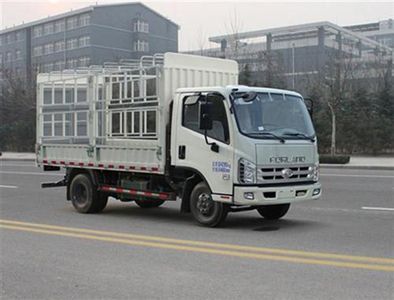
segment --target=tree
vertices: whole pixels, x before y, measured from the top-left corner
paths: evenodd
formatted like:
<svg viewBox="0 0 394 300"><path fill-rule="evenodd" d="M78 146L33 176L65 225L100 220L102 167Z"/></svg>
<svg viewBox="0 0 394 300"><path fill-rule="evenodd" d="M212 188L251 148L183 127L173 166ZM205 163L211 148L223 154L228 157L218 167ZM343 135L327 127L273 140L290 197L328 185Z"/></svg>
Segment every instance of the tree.
<svg viewBox="0 0 394 300"><path fill-rule="evenodd" d="M375 100L376 104L376 110L379 120L377 120L378 128L378 135L381 141L381 146L385 149L394 149L394 91L394 86L391 74L390 68L389 67L384 77L383 84L380 89L376 94Z"/></svg>
<svg viewBox="0 0 394 300"><path fill-rule="evenodd" d="M27 82L9 70L2 70L4 79L1 87L0 100L0 150L19 151L33 151L35 142L36 107L35 84Z"/></svg>
<svg viewBox="0 0 394 300"><path fill-rule="evenodd" d="M228 18L227 17L227 21L225 24L225 31L230 33L231 35L231 39L227 41L230 47L230 55L225 55L225 58L229 58L238 59L238 52L240 44L239 35L241 31L243 26L241 21L235 8L234 9L232 14L231 12Z"/></svg>
<svg viewBox="0 0 394 300"><path fill-rule="evenodd" d="M245 64L242 70L239 75L239 84L245 85L249 86L252 85L251 78L251 72L249 66L249 64Z"/></svg>
<svg viewBox="0 0 394 300"><path fill-rule="evenodd" d="M196 39L197 44L198 48L199 52L200 50L200 55L202 56L204 55L204 51L206 47L207 40L208 40L205 32L202 27L200 27L197 34Z"/></svg>
<svg viewBox="0 0 394 300"><path fill-rule="evenodd" d="M325 66L324 75L322 82L322 86L323 90L322 97L328 106L331 117L331 146L330 151L331 155L336 155L337 115L342 108L346 98L349 98L349 94L351 90L351 83L355 74L358 64L354 62L353 58L354 48L346 52L346 53L340 48L329 55Z"/></svg>
<svg viewBox="0 0 394 300"><path fill-rule="evenodd" d="M370 153L374 154L391 152L394 147L394 134L392 129L394 125L394 103L393 82L391 74L390 63L387 62L387 57L367 61L360 57L352 57L348 54L344 54L343 60L338 60L336 55L329 57L323 78L310 78L306 80L307 90L304 94L314 99L314 123L319 140L319 152L324 153Z"/></svg>

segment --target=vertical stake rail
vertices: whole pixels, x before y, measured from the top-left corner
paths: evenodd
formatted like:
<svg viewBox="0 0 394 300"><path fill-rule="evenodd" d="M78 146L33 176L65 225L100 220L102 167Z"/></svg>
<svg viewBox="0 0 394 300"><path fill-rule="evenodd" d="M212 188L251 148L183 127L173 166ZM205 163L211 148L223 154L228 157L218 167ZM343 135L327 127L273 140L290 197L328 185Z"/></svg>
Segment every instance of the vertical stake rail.
<svg viewBox="0 0 394 300"><path fill-rule="evenodd" d="M105 136L105 144L107 141L107 137L111 134L112 130L111 120L112 120L109 108L110 97L109 96L111 92L111 77L108 75L104 76L103 77L103 99L105 106L105 132L103 132L103 136ZM108 84L107 81L107 77L109 80Z"/></svg>
<svg viewBox="0 0 394 300"><path fill-rule="evenodd" d="M93 75L89 75L87 79L87 88L86 95L89 107L88 120L88 126L89 144L93 152L90 152L90 155L95 157L96 139L96 128L95 124L96 114L96 103L95 82Z"/></svg>

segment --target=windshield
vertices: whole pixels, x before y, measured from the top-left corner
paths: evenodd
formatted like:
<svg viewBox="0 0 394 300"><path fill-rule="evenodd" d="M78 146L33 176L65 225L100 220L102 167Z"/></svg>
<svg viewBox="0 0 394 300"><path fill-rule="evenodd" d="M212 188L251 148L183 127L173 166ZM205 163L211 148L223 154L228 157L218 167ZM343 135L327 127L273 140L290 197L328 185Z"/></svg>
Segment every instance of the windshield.
<svg viewBox="0 0 394 300"><path fill-rule="evenodd" d="M314 129L307 109L301 97L291 95L270 93L258 93L254 100L246 102L241 97L236 95L233 104L238 125L241 132L249 136L265 138L274 138L275 136L288 139L310 139L315 136Z"/></svg>

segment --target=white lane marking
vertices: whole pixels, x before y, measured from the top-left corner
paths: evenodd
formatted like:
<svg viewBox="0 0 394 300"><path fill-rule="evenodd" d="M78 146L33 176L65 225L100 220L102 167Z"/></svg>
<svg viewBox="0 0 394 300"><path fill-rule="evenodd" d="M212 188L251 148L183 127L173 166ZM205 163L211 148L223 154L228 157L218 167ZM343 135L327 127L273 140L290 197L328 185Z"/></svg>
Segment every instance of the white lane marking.
<svg viewBox="0 0 394 300"><path fill-rule="evenodd" d="M2 185L0 185L0 188L8 188L15 189L19 187L16 186Z"/></svg>
<svg viewBox="0 0 394 300"><path fill-rule="evenodd" d="M386 211L394 211L394 208L377 207L368 207L364 206L363 208L362 206L362 209L367 210L371 210Z"/></svg>
<svg viewBox="0 0 394 300"><path fill-rule="evenodd" d="M34 167L37 165L33 164L8 164L0 163L0 167Z"/></svg>
<svg viewBox="0 0 394 300"><path fill-rule="evenodd" d="M368 175L350 174L340 174L326 173L324 174L320 173L320 176L325 176L342 177L356 177L373 178L394 178L394 175Z"/></svg>
<svg viewBox="0 0 394 300"><path fill-rule="evenodd" d="M318 211L327 212L332 212L339 213L339 212L346 213L354 213L358 214L363 213L367 213L365 214L372 212L372 210L366 210L358 208L339 208L321 207L298 207L297 209ZM379 212L383 212L385 211L381 211Z"/></svg>
<svg viewBox="0 0 394 300"><path fill-rule="evenodd" d="M52 176L64 176L64 174L52 173L51 175L51 173L33 172L23 172L5 171L0 171L0 174L9 174L26 175L35 175Z"/></svg>

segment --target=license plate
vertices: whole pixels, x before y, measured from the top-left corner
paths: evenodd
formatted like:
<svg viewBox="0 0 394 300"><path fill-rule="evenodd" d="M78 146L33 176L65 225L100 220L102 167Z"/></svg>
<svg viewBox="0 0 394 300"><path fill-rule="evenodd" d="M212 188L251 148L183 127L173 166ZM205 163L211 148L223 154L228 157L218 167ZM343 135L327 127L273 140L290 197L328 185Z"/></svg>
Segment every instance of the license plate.
<svg viewBox="0 0 394 300"><path fill-rule="evenodd" d="M287 198L291 198L295 197L295 190L291 189L289 190L280 190L279 189L277 198L280 199Z"/></svg>

